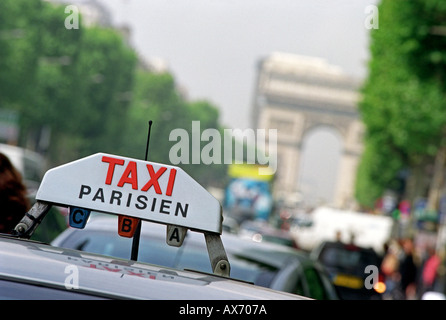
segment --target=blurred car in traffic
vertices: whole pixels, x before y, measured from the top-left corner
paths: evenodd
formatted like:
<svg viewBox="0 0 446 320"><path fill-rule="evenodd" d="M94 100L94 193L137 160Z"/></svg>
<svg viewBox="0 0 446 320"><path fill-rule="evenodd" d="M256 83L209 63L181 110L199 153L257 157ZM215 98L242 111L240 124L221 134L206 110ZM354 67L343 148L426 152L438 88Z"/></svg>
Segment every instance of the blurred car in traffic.
<svg viewBox="0 0 446 320"><path fill-rule="evenodd" d="M290 232L286 230L277 229L272 226L267 222L262 220L246 220L241 223L238 233L242 237L246 237L251 239L257 242L270 242L280 244L298 249L298 245L296 241Z"/></svg>
<svg viewBox="0 0 446 320"><path fill-rule="evenodd" d="M239 230L240 227L238 222L233 218L229 216L225 215L222 223L222 231L226 233L238 234Z"/></svg>
<svg viewBox="0 0 446 320"><path fill-rule="evenodd" d="M341 299L350 300L382 300L382 290L385 290L381 276L378 278L380 286L374 286L374 288L366 289L365 282L369 274L365 272L367 266L374 266L378 269L382 261L377 253L371 248L365 248L352 244L348 244L338 241L324 241L311 252L310 256L314 259L320 261L326 268L333 283L336 287Z"/></svg>
<svg viewBox="0 0 446 320"><path fill-rule="evenodd" d="M231 266L231 278L242 280L273 289L301 295L316 299L340 299L336 291L322 265L313 261L304 253L285 246L268 243L257 243L232 234L223 233L221 237ZM203 272L212 272L202 235L195 232L188 232L182 246L178 248L168 246L165 241L166 233L165 226L149 222L142 225L141 240L144 245L140 246L139 256L138 260L163 266L187 270L197 270ZM132 239L120 237L116 234L117 219L113 217L96 216L91 218L85 229L79 230L70 228L66 230L51 243L56 246L103 254L108 256L129 259L129 249L132 245Z"/></svg>

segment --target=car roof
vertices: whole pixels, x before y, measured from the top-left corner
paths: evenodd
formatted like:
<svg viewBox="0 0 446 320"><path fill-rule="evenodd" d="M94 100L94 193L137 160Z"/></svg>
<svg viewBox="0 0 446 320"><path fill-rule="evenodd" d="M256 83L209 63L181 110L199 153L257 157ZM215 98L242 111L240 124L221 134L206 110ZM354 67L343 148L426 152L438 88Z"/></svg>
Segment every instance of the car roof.
<svg viewBox="0 0 446 320"><path fill-rule="evenodd" d="M1 236L0 241L0 280L9 280L66 290L67 268L74 268L78 271L79 289L70 289L78 292L102 297L126 299L216 299L229 299L233 300L242 299L308 299L303 297L256 286L242 282L212 275L195 272L178 270L135 261L114 258L81 251L56 247L31 241L6 237Z"/></svg>

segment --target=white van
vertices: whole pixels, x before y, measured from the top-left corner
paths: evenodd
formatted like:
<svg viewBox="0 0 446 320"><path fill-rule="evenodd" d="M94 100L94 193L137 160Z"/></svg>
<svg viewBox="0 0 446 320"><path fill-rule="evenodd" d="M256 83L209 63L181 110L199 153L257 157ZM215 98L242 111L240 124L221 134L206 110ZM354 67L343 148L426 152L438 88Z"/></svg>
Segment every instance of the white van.
<svg viewBox="0 0 446 320"><path fill-rule="evenodd" d="M301 228L292 227L292 231L295 236L300 247L306 250L311 251L323 241L334 241L339 232L342 242L349 243L354 236L354 243L359 246L367 247L371 247L379 254L383 253L384 244L396 235L396 229L397 225L392 217L331 208L327 207L318 207L311 213L312 221L311 227Z"/></svg>

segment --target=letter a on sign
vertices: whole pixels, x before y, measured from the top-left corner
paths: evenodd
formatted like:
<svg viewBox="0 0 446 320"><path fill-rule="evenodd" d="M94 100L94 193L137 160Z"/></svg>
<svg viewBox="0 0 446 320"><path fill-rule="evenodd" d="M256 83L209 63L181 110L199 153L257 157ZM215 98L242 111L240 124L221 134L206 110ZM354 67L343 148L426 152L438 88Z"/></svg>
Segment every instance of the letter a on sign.
<svg viewBox="0 0 446 320"><path fill-rule="evenodd" d="M166 243L171 246L179 247L181 246L183 242L187 232L187 228L171 225L167 225Z"/></svg>
<svg viewBox="0 0 446 320"><path fill-rule="evenodd" d="M140 219L126 216L119 215L118 218L118 234L123 237L132 238L140 221Z"/></svg>

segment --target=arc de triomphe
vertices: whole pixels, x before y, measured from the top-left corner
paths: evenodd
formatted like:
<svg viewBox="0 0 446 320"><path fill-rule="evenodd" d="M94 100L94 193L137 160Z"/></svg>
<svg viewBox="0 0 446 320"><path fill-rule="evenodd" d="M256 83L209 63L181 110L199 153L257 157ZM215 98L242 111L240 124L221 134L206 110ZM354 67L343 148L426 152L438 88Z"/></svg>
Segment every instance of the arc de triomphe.
<svg viewBox="0 0 446 320"><path fill-rule="evenodd" d="M302 148L302 142L308 131L318 126L328 126L337 130L342 138L342 149L334 195L333 206L341 208L351 208L355 206L354 195L354 187L357 167L362 150L362 136L364 128L357 110L357 104L359 97L358 91L360 84L358 80L347 75L338 67L329 64L324 60L319 58L307 57L284 53L274 53L259 62L257 81L254 95L252 119L255 127L259 129L277 129L277 159L278 163L274 188L275 195L289 196L299 192L298 179Z"/></svg>

